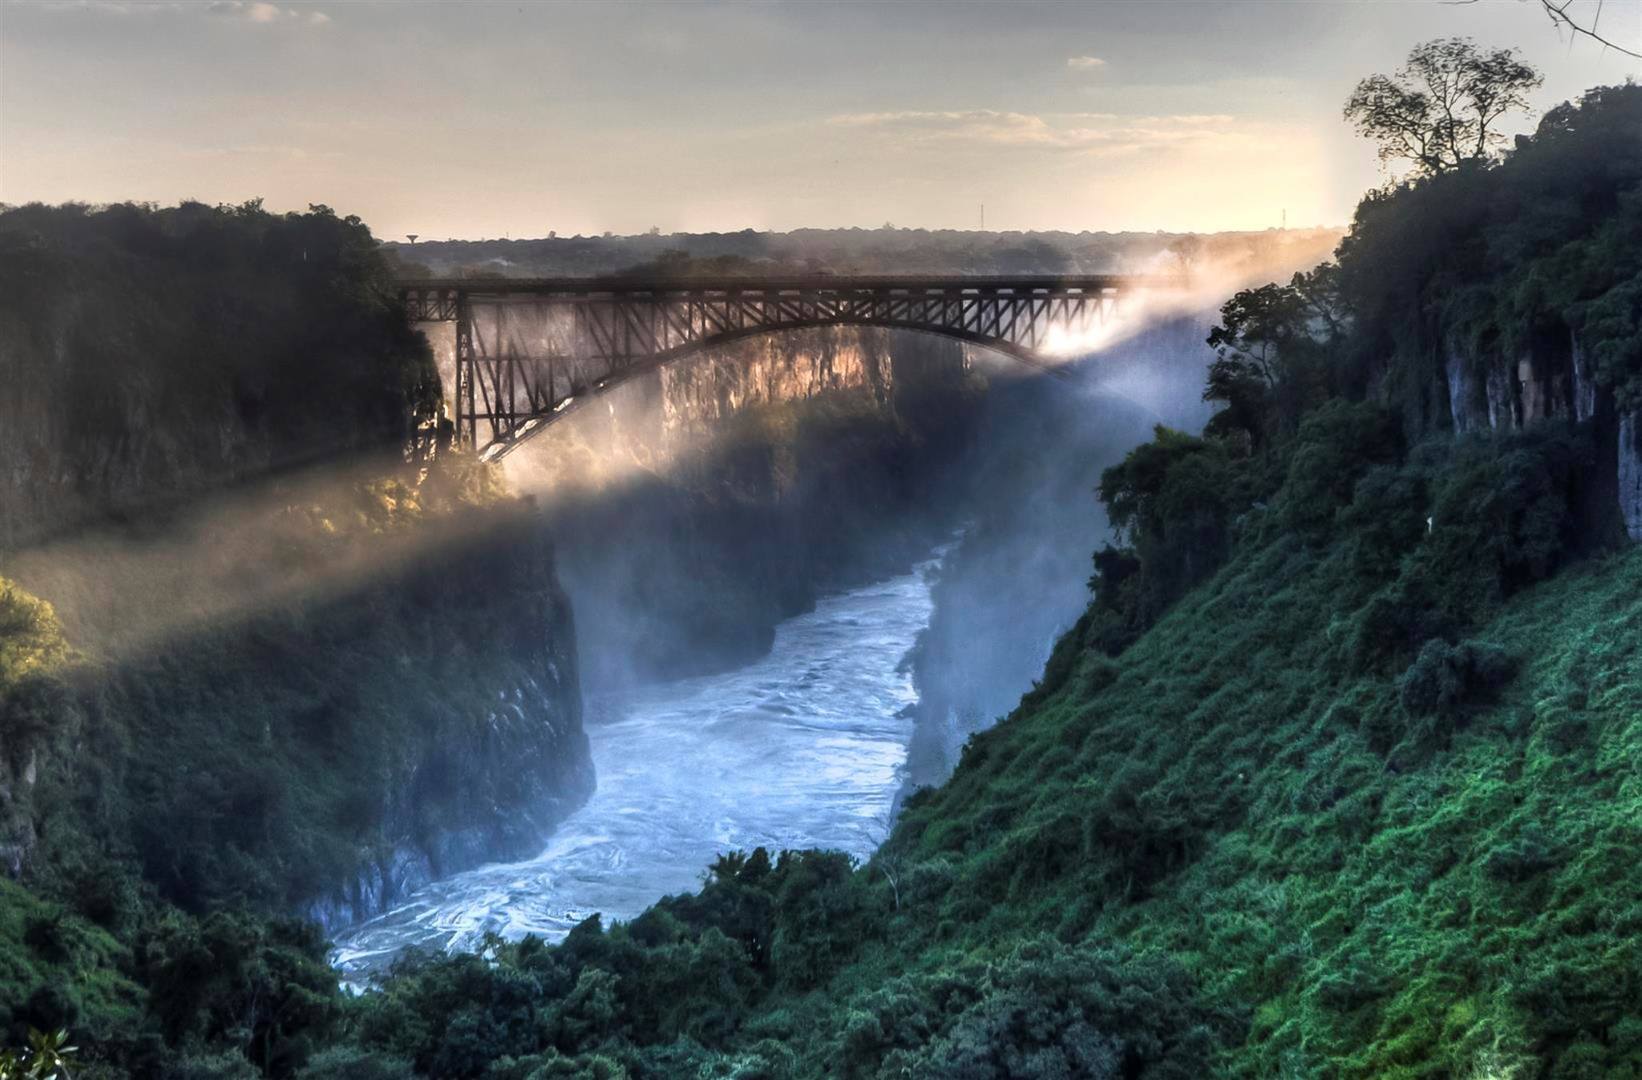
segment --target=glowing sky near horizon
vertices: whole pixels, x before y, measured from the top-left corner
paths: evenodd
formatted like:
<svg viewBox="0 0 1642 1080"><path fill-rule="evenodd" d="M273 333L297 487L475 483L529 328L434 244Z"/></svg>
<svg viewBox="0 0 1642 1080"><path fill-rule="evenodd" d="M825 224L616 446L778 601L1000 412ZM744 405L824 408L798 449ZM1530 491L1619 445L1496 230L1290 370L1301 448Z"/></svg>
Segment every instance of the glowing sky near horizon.
<svg viewBox="0 0 1642 1080"><path fill-rule="evenodd" d="M1488 46L1516 46L1547 78L1535 101L1540 110L1594 85L1642 75L1642 61L1555 32L1537 3L1507 0L1448 5L1437 0L1049 3L490 3L0 0L0 201L240 201L261 196L273 210L323 203L364 218L380 237L489 237L584 233L852 226L976 227L983 202L988 229L1233 229L1344 223L1361 191L1382 179L1372 148L1343 124L1339 107L1357 78L1396 67L1419 40L1465 34ZM1605 0L1601 27L1619 41L1642 43L1642 0ZM1596 0L1576 0L1575 13L1594 15Z"/></svg>

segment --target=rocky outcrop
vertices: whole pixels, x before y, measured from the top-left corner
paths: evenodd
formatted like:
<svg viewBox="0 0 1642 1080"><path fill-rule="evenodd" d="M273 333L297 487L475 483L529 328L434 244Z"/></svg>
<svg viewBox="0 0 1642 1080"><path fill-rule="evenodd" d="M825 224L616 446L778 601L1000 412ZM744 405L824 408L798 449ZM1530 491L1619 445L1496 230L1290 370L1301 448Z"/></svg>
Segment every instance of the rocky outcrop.
<svg viewBox="0 0 1642 1080"><path fill-rule="evenodd" d="M1443 355L1451 422L1455 433L1463 435L1477 429L1479 422L1481 391L1468 363L1468 359L1464 352L1451 341L1444 344Z"/></svg>
<svg viewBox="0 0 1642 1080"><path fill-rule="evenodd" d="M411 692L433 693L430 700L395 703L411 720L394 750L372 773L381 816L369 832L354 875L309 903L308 913L330 931L379 913L404 894L426 883L488 862L526 858L539 853L553 827L591 795L595 779L584 726L576 638L569 598L562 589L540 522L530 516L504 527L442 565L418 567L403 585L417 594L404 616L420 629L424 608L455 639L442 647L439 636L424 639L434 648L449 647L461 658L451 677ZM429 571L440 576L437 583L419 579Z"/></svg>
<svg viewBox="0 0 1642 1080"><path fill-rule="evenodd" d="M1508 355L1490 340L1480 345L1460 340L1455 334L1450 334L1441 346L1451 426L1459 435L1479 430L1510 431L1548 419L1571 418L1587 420L1596 414L1598 390L1584 355L1572 333L1563 327L1533 335L1527 346Z"/></svg>
<svg viewBox="0 0 1642 1080"><path fill-rule="evenodd" d="M1588 355L1574 332L1570 330L1568 334L1568 343L1572 407L1575 420L1579 422L1591 421L1597 417L1600 398L1600 390Z"/></svg>
<svg viewBox="0 0 1642 1080"><path fill-rule="evenodd" d="M1618 497L1620 513L1628 536L1634 541L1642 541L1642 441L1642 422L1638 422L1642 415L1638 411L1634 410L1620 415L1618 426Z"/></svg>
<svg viewBox="0 0 1642 1080"><path fill-rule="evenodd" d="M1442 347L1444 373L1452 428L1459 435L1483 430L1506 431L1521 427L1523 413L1523 372L1519 365L1449 335Z"/></svg>
<svg viewBox="0 0 1642 1080"><path fill-rule="evenodd" d="M1479 431L1509 431L1547 421L1562 420L1595 424L1606 465L1590 486L1603 507L1592 511L1592 526L1598 529L1612 528L1613 496L1623 528L1632 540L1642 541L1642 412L1616 413L1612 393L1599 384L1590 356L1576 333L1558 323L1530 336L1527 345L1516 355L1466 345L1451 334L1442 346L1443 371L1453 432L1461 435Z"/></svg>
<svg viewBox="0 0 1642 1080"><path fill-rule="evenodd" d="M367 853L355 877L308 905L307 914L330 932L382 913L401 897L427 883L489 862L525 858L538 853L554 826L591 794L595 779L581 720L580 691L555 660L548 660L542 681L526 675L520 684L499 692L495 705L487 709L480 732L467 732L457 743L430 746L393 791L380 832L385 845ZM451 820L448 795L452 790L466 794L466 803Z"/></svg>

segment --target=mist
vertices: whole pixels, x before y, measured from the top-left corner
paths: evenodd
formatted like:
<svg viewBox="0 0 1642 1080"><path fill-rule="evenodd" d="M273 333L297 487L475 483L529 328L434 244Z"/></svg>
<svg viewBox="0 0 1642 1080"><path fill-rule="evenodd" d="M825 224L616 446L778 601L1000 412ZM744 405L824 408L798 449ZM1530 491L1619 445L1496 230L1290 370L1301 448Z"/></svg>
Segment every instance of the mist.
<svg viewBox="0 0 1642 1080"><path fill-rule="evenodd" d="M1210 351L1204 342L1221 302L1240 287L1285 276L1322 258L1333 235L1305 233L1226 243L1184 237L1150 256L1141 270L1173 284L1123 297L1089 332L1059 341L1042 368L934 337L899 331L815 330L771 335L699 355L606 391L525 442L502 462L509 486L538 502L574 607L583 685L592 698L636 686L733 670L768 653L782 622L813 609L820 598L907 570L940 545L946 553L934 575L932 616L903 665L917 691L916 726L902 779L914 786L944 779L967 736L1007 713L1040 674L1054 642L1087 607L1092 553L1111 538L1095 492L1101 473L1163 425L1195 433L1213 412L1201 395ZM441 365L449 367L449 336L433 338ZM919 401L933 387L948 396Z"/></svg>

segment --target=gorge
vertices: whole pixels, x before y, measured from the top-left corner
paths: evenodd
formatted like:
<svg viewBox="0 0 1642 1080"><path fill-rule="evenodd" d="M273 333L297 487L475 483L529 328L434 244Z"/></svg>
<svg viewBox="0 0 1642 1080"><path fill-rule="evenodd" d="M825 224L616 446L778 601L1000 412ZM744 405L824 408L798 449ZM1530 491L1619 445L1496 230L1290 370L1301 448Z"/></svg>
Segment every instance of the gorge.
<svg viewBox="0 0 1642 1080"><path fill-rule="evenodd" d="M397 291L408 254L325 208L276 216L256 206L25 207L0 211L0 345L12 368L0 404L0 856L0 1031L74 1031L90 1076L380 1078L1455 1076L1605 1077L1640 1069L1635 759L1642 747L1636 424L1642 91L1626 84L1553 109L1508 154L1371 191L1346 233L1040 238L1057 269L1099 251L1191 264L1203 292L1186 307L1150 309L1046 379L962 345L866 327L818 328L745 341L628 381L491 463L440 438L450 344L406 326Z"/></svg>

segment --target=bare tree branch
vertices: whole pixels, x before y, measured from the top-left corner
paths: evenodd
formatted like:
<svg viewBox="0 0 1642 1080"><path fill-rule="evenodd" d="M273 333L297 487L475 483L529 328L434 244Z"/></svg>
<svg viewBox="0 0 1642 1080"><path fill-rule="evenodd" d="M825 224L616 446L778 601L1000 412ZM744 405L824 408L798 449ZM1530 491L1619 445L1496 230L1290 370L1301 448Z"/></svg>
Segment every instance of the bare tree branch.
<svg viewBox="0 0 1642 1080"><path fill-rule="evenodd" d="M1561 0L1560 4L1552 0L1538 0L1554 25L1567 28L1572 34L1586 36L1606 47L1637 59L1642 59L1642 53L1617 44L1601 34L1598 29L1602 6L1599 0L1596 13L1588 27L1580 25L1569 13L1568 9L1574 4L1575 0Z"/></svg>
<svg viewBox="0 0 1642 1080"><path fill-rule="evenodd" d="M1555 27L1568 30L1572 35L1587 37L1605 47L1637 59L1642 59L1642 52L1620 45L1601 34L1598 28L1603 4L1598 0L1597 10L1589 26L1583 25L1569 12L1578 0L1534 0L1541 6ZM1444 4L1452 6L1474 4L1479 0L1441 0Z"/></svg>

